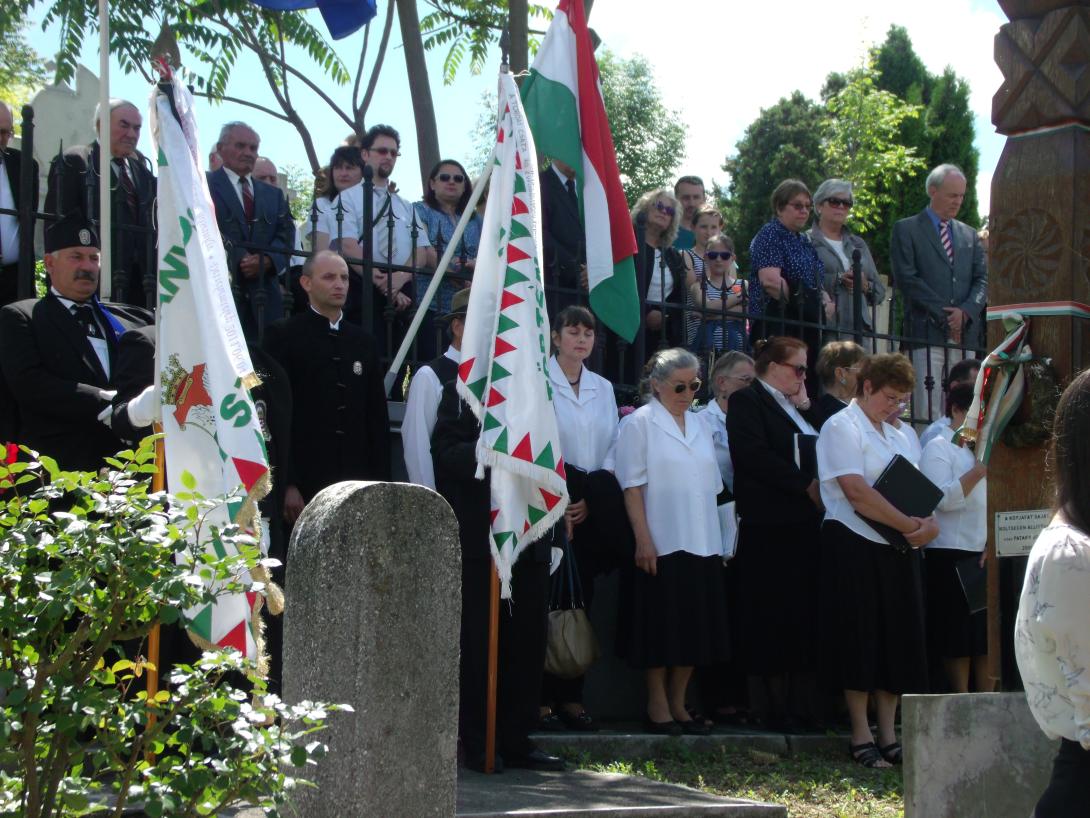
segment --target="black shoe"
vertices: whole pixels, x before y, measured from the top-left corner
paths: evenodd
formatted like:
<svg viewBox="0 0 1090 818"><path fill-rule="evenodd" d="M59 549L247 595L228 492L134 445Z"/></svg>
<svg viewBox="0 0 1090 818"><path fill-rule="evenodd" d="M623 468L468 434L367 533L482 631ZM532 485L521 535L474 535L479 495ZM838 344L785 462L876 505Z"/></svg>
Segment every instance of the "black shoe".
<svg viewBox="0 0 1090 818"><path fill-rule="evenodd" d="M464 760L464 764L465 768L481 773L485 773L485 757L483 752L481 753L467 753ZM493 773L503 773L505 765L503 758L497 753L494 757Z"/></svg>
<svg viewBox="0 0 1090 818"><path fill-rule="evenodd" d="M543 716L539 717L538 730L542 732L563 732L565 729L565 724L557 713L551 712Z"/></svg>
<svg viewBox="0 0 1090 818"><path fill-rule="evenodd" d="M524 755L514 756L509 755L506 762L506 767L510 769L526 769L542 771L561 771L565 769L565 763L560 757L551 755L539 749L535 748Z"/></svg>
<svg viewBox="0 0 1090 818"><path fill-rule="evenodd" d="M662 722L655 721L647 717L644 722L644 731L649 734L654 735L680 736L683 731L681 724L673 720Z"/></svg>
<svg viewBox="0 0 1090 818"><path fill-rule="evenodd" d="M560 719L569 730L580 732L595 732L600 729L598 724L584 709L577 714L573 714L567 711L561 710L558 715Z"/></svg>
<svg viewBox="0 0 1090 818"><path fill-rule="evenodd" d="M691 735L709 735L711 732L711 727L706 724L703 719L696 719L695 718L687 721L677 722L684 734Z"/></svg>

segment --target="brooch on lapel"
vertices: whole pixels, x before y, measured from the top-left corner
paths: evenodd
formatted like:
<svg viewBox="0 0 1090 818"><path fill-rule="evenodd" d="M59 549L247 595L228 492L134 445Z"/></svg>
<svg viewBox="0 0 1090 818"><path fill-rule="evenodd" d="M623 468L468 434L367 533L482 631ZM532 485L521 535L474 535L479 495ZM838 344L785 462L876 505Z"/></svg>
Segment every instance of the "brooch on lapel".
<svg viewBox="0 0 1090 818"><path fill-rule="evenodd" d="M362 363L358 360L353 363L352 369L354 374L358 376L362 374L363 370Z"/></svg>

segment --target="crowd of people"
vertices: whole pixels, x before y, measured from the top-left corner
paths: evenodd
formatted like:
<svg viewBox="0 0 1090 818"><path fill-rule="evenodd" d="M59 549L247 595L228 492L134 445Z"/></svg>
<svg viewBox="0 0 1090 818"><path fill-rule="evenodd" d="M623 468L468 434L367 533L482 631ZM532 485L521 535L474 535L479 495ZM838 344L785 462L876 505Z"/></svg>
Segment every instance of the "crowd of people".
<svg viewBox="0 0 1090 818"><path fill-rule="evenodd" d="M736 244L697 176L643 194L633 206L647 352L638 409L618 409L612 339L586 305L585 243L575 171L556 160L542 170L544 272L550 296L553 354L548 363L571 501L564 522L519 560L512 583L519 603L501 612L499 747L508 766L557 767L528 737L534 730L596 730L599 722L584 706L583 681L544 674L550 554L558 546L577 567L586 607L592 607L596 580L616 570L620 576L619 630L611 644L646 679L645 729L658 734L707 733L716 722L784 729L831 724L847 710L853 759L869 767L900 763L894 720L900 693L984 685L982 613L970 611L958 578L984 551L984 468L952 439L968 408L987 285L984 249L975 230L955 219L967 182L959 168L941 164L926 179L929 207L894 226L890 263L912 339L902 352L871 354L847 337L857 329L853 288L871 308L887 295L870 249L847 225L853 203L851 182L784 180L771 196L771 218L749 242L750 274L738 269ZM297 229L254 127L235 121L223 126L209 160L208 184L228 259L241 324L263 385L256 400L277 488L262 504L273 556L287 563L290 528L316 493L342 479L390 480L396 471L381 361L391 353L388 318L411 316L445 247L457 240L454 268L428 309L400 429L408 480L437 489L455 508L463 554L462 741L468 766L483 765L488 560L488 483L473 480L478 424L453 389L482 220L475 212L458 238L454 228L469 203L470 179L460 163L443 159L430 172L422 202L407 203L391 180L401 148L397 130L380 124L334 151L310 218ZM66 468L90 469L147 433L152 417L153 314L155 282L154 174L136 148L142 121L136 105L116 99L95 123L111 130L114 230L113 304L99 301L98 196L93 194L99 144L70 148L53 160L48 179L44 236L48 291L41 299L15 301L18 220L0 213L5 308L0 311L0 436L52 455ZM906 518L871 487L895 454L921 469L944 493L934 517ZM7 149L12 112L0 104L0 207L12 207L19 153ZM911 547L898 549L866 519L895 529ZM274 687L278 675L279 627L269 627ZM368 299L374 308L370 329L353 321ZM867 701L876 704L878 733L871 732ZM910 420L932 422L921 439ZM824 693L843 690L841 709ZM359 275L369 251L370 281Z"/></svg>

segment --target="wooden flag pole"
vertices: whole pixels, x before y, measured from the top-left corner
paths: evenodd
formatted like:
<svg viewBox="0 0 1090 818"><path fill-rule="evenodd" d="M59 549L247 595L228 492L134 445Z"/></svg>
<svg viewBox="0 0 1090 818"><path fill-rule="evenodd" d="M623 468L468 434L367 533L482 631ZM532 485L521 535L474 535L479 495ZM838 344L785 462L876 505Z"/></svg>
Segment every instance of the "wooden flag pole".
<svg viewBox="0 0 1090 818"><path fill-rule="evenodd" d="M498 683L498 650L500 587L498 568L494 562L490 562L490 592L487 682L485 751L484 772L488 774L495 772L497 691Z"/></svg>
<svg viewBox="0 0 1090 818"><path fill-rule="evenodd" d="M160 623L156 622L148 635L147 660L152 667L146 670L146 680L147 702L150 706L158 692L159 684L160 635L161 637ZM161 437L155 441L155 462L156 470L152 477L151 486L153 493L165 490L165 451L163 438ZM148 723L148 729L156 725L156 716L153 710L149 712ZM145 754L149 763L154 763L155 754L149 751ZM160 424L156 423L154 429L157 433L162 431Z"/></svg>

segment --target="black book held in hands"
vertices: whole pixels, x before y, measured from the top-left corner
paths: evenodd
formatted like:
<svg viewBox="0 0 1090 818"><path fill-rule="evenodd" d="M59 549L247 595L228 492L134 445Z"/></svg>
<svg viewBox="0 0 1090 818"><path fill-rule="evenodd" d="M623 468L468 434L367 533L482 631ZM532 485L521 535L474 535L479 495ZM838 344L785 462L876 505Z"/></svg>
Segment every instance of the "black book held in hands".
<svg viewBox="0 0 1090 818"><path fill-rule="evenodd" d="M873 488L897 509L908 516L924 518L931 515L943 497L942 491L908 460L900 455L895 455L874 483ZM872 520L856 512L862 519L899 551L908 552L912 547L902 533L891 526Z"/></svg>

